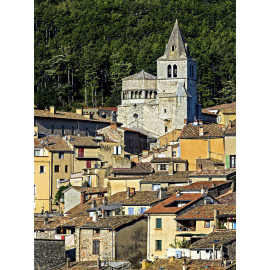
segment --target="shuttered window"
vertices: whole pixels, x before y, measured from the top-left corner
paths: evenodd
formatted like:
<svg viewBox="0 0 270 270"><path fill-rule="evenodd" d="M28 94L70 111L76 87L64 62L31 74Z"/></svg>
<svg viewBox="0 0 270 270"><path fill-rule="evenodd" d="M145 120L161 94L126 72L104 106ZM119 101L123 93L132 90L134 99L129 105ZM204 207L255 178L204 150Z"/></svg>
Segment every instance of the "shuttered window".
<svg viewBox="0 0 270 270"><path fill-rule="evenodd" d="M161 229L162 227L162 219L160 218L156 218L156 229Z"/></svg>
<svg viewBox="0 0 270 270"><path fill-rule="evenodd" d="M86 163L86 168L91 168L91 160L87 160Z"/></svg>
<svg viewBox="0 0 270 270"><path fill-rule="evenodd" d="M100 252L100 241L98 240L93 240L93 252L91 253L95 254L99 254Z"/></svg>
<svg viewBox="0 0 270 270"><path fill-rule="evenodd" d="M162 240L156 240L156 250L162 250Z"/></svg>
<svg viewBox="0 0 270 270"><path fill-rule="evenodd" d="M84 157L84 148L78 148L78 157Z"/></svg>

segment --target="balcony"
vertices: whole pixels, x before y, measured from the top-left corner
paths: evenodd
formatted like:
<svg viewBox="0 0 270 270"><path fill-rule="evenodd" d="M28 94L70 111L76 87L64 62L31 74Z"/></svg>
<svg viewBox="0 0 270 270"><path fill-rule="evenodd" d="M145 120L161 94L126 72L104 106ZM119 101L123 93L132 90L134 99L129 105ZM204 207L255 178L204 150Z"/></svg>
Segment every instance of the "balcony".
<svg viewBox="0 0 270 270"><path fill-rule="evenodd" d="M192 227L180 226L179 228L178 226L176 230L179 231L196 231L196 227L190 226Z"/></svg>

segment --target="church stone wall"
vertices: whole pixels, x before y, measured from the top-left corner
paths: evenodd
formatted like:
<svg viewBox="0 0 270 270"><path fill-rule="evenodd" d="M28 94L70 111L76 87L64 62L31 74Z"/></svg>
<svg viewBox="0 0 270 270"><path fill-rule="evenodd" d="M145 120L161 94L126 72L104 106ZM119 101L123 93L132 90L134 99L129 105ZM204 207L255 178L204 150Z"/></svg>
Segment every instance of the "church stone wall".
<svg viewBox="0 0 270 270"><path fill-rule="evenodd" d="M157 85L156 84L156 80L123 80L122 83L122 89L123 91L128 90L156 90Z"/></svg>

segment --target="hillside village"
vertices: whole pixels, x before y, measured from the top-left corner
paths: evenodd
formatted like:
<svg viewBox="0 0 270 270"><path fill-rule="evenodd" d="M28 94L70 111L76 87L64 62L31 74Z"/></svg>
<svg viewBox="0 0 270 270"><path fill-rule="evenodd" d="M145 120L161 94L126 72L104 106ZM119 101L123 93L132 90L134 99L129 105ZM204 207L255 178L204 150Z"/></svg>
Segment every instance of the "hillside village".
<svg viewBox="0 0 270 270"><path fill-rule="evenodd" d="M52 106L46 110L35 108L34 113L34 213L35 269L173 269L177 270L206 269L212 270L227 269L236 269L236 102L224 104L202 109L197 99L197 61L190 56L187 44L176 20L163 56L157 59L157 77L143 71L122 79L121 104L117 107L82 107L73 112L58 111L56 107Z"/></svg>

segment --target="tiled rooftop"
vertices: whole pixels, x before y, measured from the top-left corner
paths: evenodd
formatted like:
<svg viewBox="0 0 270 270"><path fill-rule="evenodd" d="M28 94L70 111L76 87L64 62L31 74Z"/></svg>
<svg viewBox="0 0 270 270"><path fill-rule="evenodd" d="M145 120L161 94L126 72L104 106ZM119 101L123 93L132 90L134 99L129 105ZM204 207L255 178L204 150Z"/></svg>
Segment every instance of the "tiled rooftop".
<svg viewBox="0 0 270 270"><path fill-rule="evenodd" d="M236 215L236 205L218 204L206 204L197 207L183 214L181 214L175 219L178 220L206 220L208 219L213 220L214 218L214 209L219 210L219 214L220 216L225 215L232 216L232 217Z"/></svg>
<svg viewBox="0 0 270 270"><path fill-rule="evenodd" d="M184 127L180 135L180 139L196 138L200 138L219 137L223 137L223 132L222 128L220 128L218 124L216 124L212 123L207 125L203 125L199 126L200 125L195 126L191 123ZM204 134L201 137L199 134L199 127L203 127Z"/></svg>
<svg viewBox="0 0 270 270"><path fill-rule="evenodd" d="M187 259L187 270L206 270L204 269L211 270L225 270L224 266L221 266L220 260L195 260ZM168 259L157 259L146 269L151 270L156 270L160 269L167 270L183 270L183 259L176 259L172 261Z"/></svg>
<svg viewBox="0 0 270 270"><path fill-rule="evenodd" d="M216 247L219 248L220 248L222 244L225 245L234 241L236 241L236 231L234 230L218 230L213 232L201 239L192 244L191 247L193 249L206 249L213 248L213 242L216 241Z"/></svg>
<svg viewBox="0 0 270 270"><path fill-rule="evenodd" d="M133 195L128 199L126 199L122 201L122 205L149 205L160 200L157 194L157 191L136 191L134 195Z"/></svg>
<svg viewBox="0 0 270 270"><path fill-rule="evenodd" d="M87 223L83 226L81 227L92 228L100 228L107 229L105 228L117 229L117 228L134 221L139 220L145 216L141 215L140 216L134 215L126 215L122 216L120 215L118 216L113 216L109 217L101 218L97 221L92 221Z"/></svg>
<svg viewBox="0 0 270 270"><path fill-rule="evenodd" d="M186 182L189 180L188 175L192 173L192 171L181 171L177 172L172 175L168 175L168 173L157 172L150 175L149 175L142 180L141 179L140 183L161 183L180 182Z"/></svg>
<svg viewBox="0 0 270 270"><path fill-rule="evenodd" d="M149 174L153 172L153 168L151 167L151 163L136 163L136 165L131 168L113 168L113 169L112 173L115 174L129 175L129 174L133 175L144 174Z"/></svg>
<svg viewBox="0 0 270 270"><path fill-rule="evenodd" d="M98 145L94 140L93 142L93 137L87 136L79 136L81 137L75 136L70 136L69 142L75 147L98 147Z"/></svg>
<svg viewBox="0 0 270 270"><path fill-rule="evenodd" d="M220 203L225 204L236 204L236 192L232 192L230 191L222 195L220 195L220 196L216 198Z"/></svg>
<svg viewBox="0 0 270 270"><path fill-rule="evenodd" d="M62 138L59 136L56 135L52 136L46 136L42 138L37 139L36 137L34 140L34 147L44 147L49 151L70 151L70 152L72 151L69 147L66 141Z"/></svg>
<svg viewBox="0 0 270 270"><path fill-rule="evenodd" d="M218 105L206 108L204 109L209 110L223 109L228 108L236 108L236 102L233 102L231 103Z"/></svg>
<svg viewBox="0 0 270 270"><path fill-rule="evenodd" d="M72 188L80 192L85 192L87 194L92 194L103 193L107 193L107 188L90 187L85 187L73 186L70 188Z"/></svg>
<svg viewBox="0 0 270 270"><path fill-rule="evenodd" d="M145 214L163 213L174 214L175 214L186 207L187 206L196 201L204 196L199 193L188 193L184 194L181 194L181 196L177 198L177 194L172 195L172 196L165 200L157 204L145 212ZM167 206L170 205L175 202L189 202L185 205L180 207L171 207Z"/></svg>
<svg viewBox="0 0 270 270"><path fill-rule="evenodd" d="M48 110L39 110L35 109L34 112L34 116L37 117L55 118L60 119L79 120L83 121L98 122L104 122L111 123L111 120L106 119L95 116L94 115L93 119L90 119L82 115L76 113L70 112L62 112L58 111L54 114L52 113Z"/></svg>
<svg viewBox="0 0 270 270"><path fill-rule="evenodd" d="M235 168L232 168L228 169L223 169L217 170L219 169L209 170L203 170L195 171L190 174L190 177L203 176L228 176L236 173L236 169Z"/></svg>
<svg viewBox="0 0 270 270"><path fill-rule="evenodd" d="M214 188L218 186L229 182L227 181L199 181L194 183L193 183L189 185L181 186L171 186L167 187L167 190L170 191L175 191L173 190L182 191L194 191L194 190L198 191L202 189L204 186L207 190L213 188Z"/></svg>
<svg viewBox="0 0 270 270"><path fill-rule="evenodd" d="M139 72L130 76L124 78L121 80L133 80L146 79L155 80L156 78L157 77L153 75L148 73L143 70Z"/></svg>
<svg viewBox="0 0 270 270"><path fill-rule="evenodd" d="M180 158L155 158L150 162L153 163L167 163L171 162L176 163L186 163L187 161L188 160L184 160Z"/></svg>
<svg viewBox="0 0 270 270"><path fill-rule="evenodd" d="M225 132L225 136L236 135L236 124L232 125L229 129L228 127Z"/></svg>

